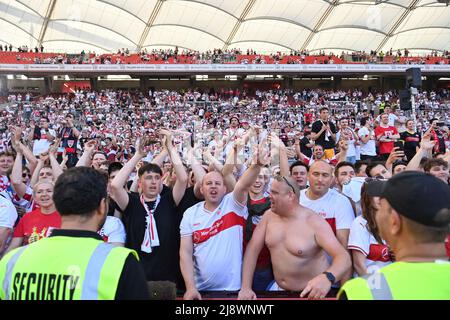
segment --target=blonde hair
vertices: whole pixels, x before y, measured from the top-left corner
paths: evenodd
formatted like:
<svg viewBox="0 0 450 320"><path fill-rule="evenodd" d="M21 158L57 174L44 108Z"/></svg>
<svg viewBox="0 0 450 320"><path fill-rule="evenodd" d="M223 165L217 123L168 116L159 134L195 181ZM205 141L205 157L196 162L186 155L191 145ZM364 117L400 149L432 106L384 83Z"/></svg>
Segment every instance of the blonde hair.
<svg viewBox="0 0 450 320"><path fill-rule="evenodd" d="M44 184L49 184L53 187L51 188L54 189L54 184L52 180L44 179L40 180L33 186L33 195L35 195L36 191L37 190L39 185Z"/></svg>

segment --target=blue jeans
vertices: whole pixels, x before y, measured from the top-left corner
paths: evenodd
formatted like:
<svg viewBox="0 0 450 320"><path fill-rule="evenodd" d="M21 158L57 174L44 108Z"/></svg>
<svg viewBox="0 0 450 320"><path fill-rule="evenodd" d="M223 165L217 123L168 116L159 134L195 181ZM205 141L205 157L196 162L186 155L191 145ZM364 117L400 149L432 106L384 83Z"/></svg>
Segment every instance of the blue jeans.
<svg viewBox="0 0 450 320"><path fill-rule="evenodd" d="M268 269L255 270L253 280L252 289L255 291L266 291L268 287L274 280L274 278L272 268L268 268Z"/></svg>

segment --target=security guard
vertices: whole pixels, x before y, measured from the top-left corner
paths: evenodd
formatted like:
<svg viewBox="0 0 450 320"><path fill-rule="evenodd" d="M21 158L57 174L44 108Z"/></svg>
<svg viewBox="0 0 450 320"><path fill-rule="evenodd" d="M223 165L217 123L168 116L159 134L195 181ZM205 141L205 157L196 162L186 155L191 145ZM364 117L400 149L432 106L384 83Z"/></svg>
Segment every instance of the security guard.
<svg viewBox="0 0 450 320"><path fill-rule="evenodd" d="M448 185L433 176L417 172L408 171L399 174L387 181L370 181L367 190L371 196L378 197L379 201L376 216L376 221L382 237L389 245L395 256L396 262L380 269L364 278L358 278L345 283L338 295L338 299L361 300L400 300L431 299L435 300L450 299L450 263L447 256L444 242L449 232L450 216L450 189Z"/></svg>
<svg viewBox="0 0 450 320"><path fill-rule="evenodd" d="M11 251L0 262L0 300L77 300L149 299L144 272L138 261L137 255L134 251L104 243L97 232L104 224L107 214L107 182L101 173L91 168L77 167L67 171L59 177L56 183L53 196L56 207L62 218L62 227L58 230L53 230L51 236L27 246Z"/></svg>

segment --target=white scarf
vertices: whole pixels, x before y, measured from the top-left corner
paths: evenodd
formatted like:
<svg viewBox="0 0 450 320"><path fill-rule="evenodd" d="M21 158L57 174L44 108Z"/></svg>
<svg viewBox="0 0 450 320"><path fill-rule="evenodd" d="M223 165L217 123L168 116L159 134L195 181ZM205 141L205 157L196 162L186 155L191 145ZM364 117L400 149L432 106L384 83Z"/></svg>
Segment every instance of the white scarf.
<svg viewBox="0 0 450 320"><path fill-rule="evenodd" d="M158 234L156 226L156 222L154 218L154 213L160 201L161 197L158 193L154 206L150 211L144 200L143 194L141 195L140 200L147 214L146 219L146 227L144 233L144 237L143 241L141 245L141 249L143 252L150 253L152 252L152 247L156 247L160 245Z"/></svg>

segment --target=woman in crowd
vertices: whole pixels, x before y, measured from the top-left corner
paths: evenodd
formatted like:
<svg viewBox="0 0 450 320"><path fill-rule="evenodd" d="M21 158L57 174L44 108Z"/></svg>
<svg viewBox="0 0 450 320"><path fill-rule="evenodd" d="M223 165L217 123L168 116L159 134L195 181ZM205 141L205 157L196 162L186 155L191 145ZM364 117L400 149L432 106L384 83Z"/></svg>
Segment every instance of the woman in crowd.
<svg viewBox="0 0 450 320"><path fill-rule="evenodd" d="M363 184L361 191L361 199L362 215L357 217L353 222L350 231L348 245L348 249L351 253L353 262L353 268L360 277L374 272L380 268L390 264L393 259L385 242L380 236L378 228L375 221L375 217L376 213L379 208L379 197L371 197L368 193L368 184L378 183L378 181L374 180Z"/></svg>
<svg viewBox="0 0 450 320"><path fill-rule="evenodd" d="M61 218L56 209L53 199L53 192L54 184L49 180L40 180L34 187L33 197L38 207L38 208L27 214L25 214L19 222L14 231L13 238L9 247L8 251L24 245L27 245L49 236L54 228L61 228Z"/></svg>

